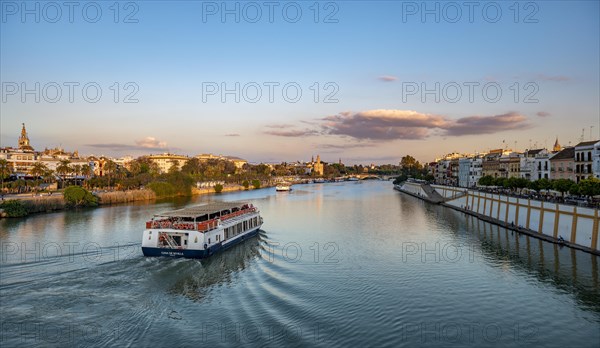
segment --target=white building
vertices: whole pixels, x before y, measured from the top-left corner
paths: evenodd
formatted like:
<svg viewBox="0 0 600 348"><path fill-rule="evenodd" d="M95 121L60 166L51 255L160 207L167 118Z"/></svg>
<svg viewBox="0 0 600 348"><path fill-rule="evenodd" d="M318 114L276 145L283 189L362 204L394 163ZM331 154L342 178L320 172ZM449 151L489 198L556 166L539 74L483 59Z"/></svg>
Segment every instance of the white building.
<svg viewBox="0 0 600 348"><path fill-rule="evenodd" d="M600 179L600 141L595 144L594 143L594 147L592 155L593 167L592 166L594 178L595 177Z"/></svg>
<svg viewBox="0 0 600 348"><path fill-rule="evenodd" d="M575 172L577 183L594 175L593 164L593 153L596 147L594 146L600 141L595 140L593 141L588 141L580 143L575 146Z"/></svg>
<svg viewBox="0 0 600 348"><path fill-rule="evenodd" d="M472 159L470 158L460 158L458 162L458 186L461 187L469 187L469 178L470 176Z"/></svg>
<svg viewBox="0 0 600 348"><path fill-rule="evenodd" d="M479 180L483 175L483 167L482 165L483 161L482 157L477 156L479 157L472 158L470 162L469 176L468 181L468 187L474 187L478 185Z"/></svg>

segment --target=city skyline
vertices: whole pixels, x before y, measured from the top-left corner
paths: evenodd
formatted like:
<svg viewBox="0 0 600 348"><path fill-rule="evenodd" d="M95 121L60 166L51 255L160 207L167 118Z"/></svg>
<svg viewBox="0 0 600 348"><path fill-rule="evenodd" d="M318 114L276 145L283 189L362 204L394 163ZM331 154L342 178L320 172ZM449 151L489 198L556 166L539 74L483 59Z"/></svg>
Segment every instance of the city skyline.
<svg viewBox="0 0 600 348"><path fill-rule="evenodd" d="M269 19L266 5L260 2L262 17L251 16L256 9L234 1L225 16L218 2L188 2L168 5L160 2L138 3L132 8L121 7L118 13L107 4L100 4L102 15L95 23L76 10L72 24L65 10L55 23L52 10L39 2L39 24L35 14L25 15L3 3L1 39L2 107L0 146L16 146L21 122L26 123L35 149L58 146L83 153L117 156L170 152L182 154L217 153L239 156L253 162L276 162L308 159L311 154L320 154L324 161L369 164L396 163L408 153L423 163L450 152L471 153L506 147L522 150L533 147L551 147L557 136L564 146L586 140L600 138L599 72L600 48L597 37L599 3L595 2L535 2L537 8L500 3L501 17L479 11L486 5L480 2L470 19L462 2L462 16L455 22L454 9L438 2L423 10L421 3L357 2L345 2L297 3L302 13L295 23L294 4L285 15L279 6Z"/></svg>

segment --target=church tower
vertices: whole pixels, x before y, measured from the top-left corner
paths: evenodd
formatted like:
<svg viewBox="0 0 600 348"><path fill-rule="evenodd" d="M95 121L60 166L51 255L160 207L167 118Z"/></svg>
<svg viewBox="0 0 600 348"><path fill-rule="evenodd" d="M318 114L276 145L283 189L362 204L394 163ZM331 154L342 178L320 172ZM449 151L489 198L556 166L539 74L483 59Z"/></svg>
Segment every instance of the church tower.
<svg viewBox="0 0 600 348"><path fill-rule="evenodd" d="M556 140L553 147L553 152L557 152L561 151L562 148L560 144L559 145L558 137L556 137Z"/></svg>
<svg viewBox="0 0 600 348"><path fill-rule="evenodd" d="M25 126L23 122L22 127L21 134L18 141L18 148L23 151L29 152L33 152L34 150L30 143L27 132Z"/></svg>

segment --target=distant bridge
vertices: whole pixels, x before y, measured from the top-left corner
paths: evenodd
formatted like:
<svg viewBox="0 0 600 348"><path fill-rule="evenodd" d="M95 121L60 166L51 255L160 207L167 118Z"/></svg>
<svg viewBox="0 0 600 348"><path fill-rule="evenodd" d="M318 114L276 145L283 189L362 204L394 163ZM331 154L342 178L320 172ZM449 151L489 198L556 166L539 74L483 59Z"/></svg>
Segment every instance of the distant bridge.
<svg viewBox="0 0 600 348"><path fill-rule="evenodd" d="M380 180L387 181L393 179L394 179L399 176L397 175L385 175L365 174L360 174L356 175L352 175L347 178L352 177L357 178L361 180Z"/></svg>

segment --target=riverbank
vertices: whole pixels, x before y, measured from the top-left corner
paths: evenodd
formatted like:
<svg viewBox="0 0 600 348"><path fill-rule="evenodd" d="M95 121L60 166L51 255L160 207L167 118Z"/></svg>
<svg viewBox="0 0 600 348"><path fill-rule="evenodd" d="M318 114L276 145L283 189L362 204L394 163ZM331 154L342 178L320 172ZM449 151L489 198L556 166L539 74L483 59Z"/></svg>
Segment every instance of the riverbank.
<svg viewBox="0 0 600 348"><path fill-rule="evenodd" d="M600 255L600 249L598 237L599 221L599 214L598 210L554 203L511 197L499 194L494 194L446 186L405 182L402 186L395 184L394 189L420 199L447 207L476 217L482 220L505 228L553 243L567 246L594 254ZM443 197L441 201L430 197L427 188L438 196Z"/></svg>
<svg viewBox="0 0 600 348"><path fill-rule="evenodd" d="M52 195L34 196L25 196L17 197L16 201L20 202L28 214L45 213L63 210L68 208L61 191ZM140 201L152 201L158 198L152 190L146 189L119 191L95 192L94 194L98 199L98 206L133 202ZM217 194L213 188L197 188L193 187L191 191L191 196L211 194ZM253 190L253 187L245 188L241 185L229 185L224 187L221 193L232 192L247 190ZM0 209L0 218L7 218L7 213ZM272 185L266 185L260 188L272 187Z"/></svg>

